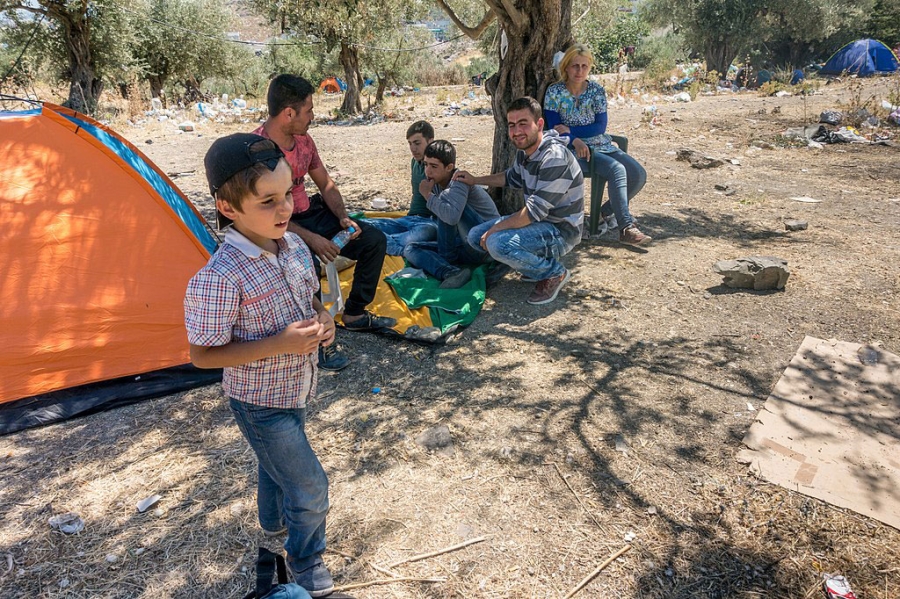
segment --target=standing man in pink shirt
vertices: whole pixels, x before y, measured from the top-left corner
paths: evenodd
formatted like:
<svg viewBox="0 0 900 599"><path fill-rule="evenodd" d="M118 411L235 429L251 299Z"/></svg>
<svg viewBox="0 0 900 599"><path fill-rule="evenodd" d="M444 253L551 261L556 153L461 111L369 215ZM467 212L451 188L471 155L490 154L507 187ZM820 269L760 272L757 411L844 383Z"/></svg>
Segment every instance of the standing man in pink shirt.
<svg viewBox="0 0 900 599"><path fill-rule="evenodd" d="M253 132L275 142L284 153L292 171L293 181L293 211L288 230L300 236L309 248L318 262L331 262L340 254L357 262L350 294L346 301L342 321L345 328L352 331L371 331L392 327L397 324L394 318L376 316L365 309L374 299L385 255L386 243L385 235L370 225L351 220L340 192L328 173L308 132L309 127L313 120L313 96L315 89L310 82L301 77L282 73L270 82L267 97L269 119ZM319 368L326 370L339 370L349 365L349 359L332 346L320 347ZM352 227L353 231L349 242L342 248L330 241L336 234ZM304 186L307 175L315 184L319 192L309 197Z"/></svg>

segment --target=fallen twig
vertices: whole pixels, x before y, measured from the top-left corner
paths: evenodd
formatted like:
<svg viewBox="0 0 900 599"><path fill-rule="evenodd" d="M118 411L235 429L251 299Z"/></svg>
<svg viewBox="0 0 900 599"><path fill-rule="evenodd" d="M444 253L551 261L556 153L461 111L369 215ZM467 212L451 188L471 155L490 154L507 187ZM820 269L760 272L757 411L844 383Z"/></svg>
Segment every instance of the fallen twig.
<svg viewBox="0 0 900 599"><path fill-rule="evenodd" d="M390 569L406 563L409 563L419 561L454 551L476 543L484 542L487 537L481 536L447 548L432 552L413 556L393 563L386 567Z"/></svg>
<svg viewBox="0 0 900 599"><path fill-rule="evenodd" d="M602 529L604 528L592 513L584 504L581 499L568 482L561 470L556 462L550 462L546 464L552 464L555 468L558 474L579 504L585 512L598 527Z"/></svg>
<svg viewBox="0 0 900 599"><path fill-rule="evenodd" d="M626 545L612 555L587 576L574 588L566 595L564 599L569 599L581 590L585 586L604 569L617 558L631 549L631 545Z"/></svg>
<svg viewBox="0 0 900 599"><path fill-rule="evenodd" d="M436 583L446 582L446 578L429 578L407 577L399 578L378 579L371 581L350 584L335 587L333 591L339 592L379 585L383 585L401 582L413 582Z"/></svg>

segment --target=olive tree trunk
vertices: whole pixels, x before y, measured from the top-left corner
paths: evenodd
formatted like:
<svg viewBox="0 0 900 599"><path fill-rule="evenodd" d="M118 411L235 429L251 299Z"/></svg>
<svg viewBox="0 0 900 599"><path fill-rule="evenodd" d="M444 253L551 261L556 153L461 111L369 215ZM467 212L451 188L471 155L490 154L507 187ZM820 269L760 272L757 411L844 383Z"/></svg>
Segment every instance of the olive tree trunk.
<svg viewBox="0 0 900 599"><path fill-rule="evenodd" d="M339 61L343 68L347 87L342 104L340 108L341 112L345 114L359 114L362 110L360 92L363 82L359 70L359 53L356 47L341 41L341 47L339 57Z"/></svg>
<svg viewBox="0 0 900 599"><path fill-rule="evenodd" d="M103 90L103 80L96 75L90 37L90 25L86 17L82 19L65 19L60 22L66 30L66 34L64 38L66 52L68 60L68 76L70 83L69 93L66 105L73 109L86 114L93 114Z"/></svg>
<svg viewBox="0 0 900 599"><path fill-rule="evenodd" d="M553 54L571 44L571 0L519 0L517 13L497 15L505 34L505 43L499 49L500 54L499 69L486 83L486 89L490 95L495 124L491 172L496 173L508 168L512 163L516 150L508 137L506 111L512 101L522 96L531 96L543 104L545 91L549 85L558 79L552 65ZM511 213L523 207L522 193L504 188L492 190L492 194L502 215Z"/></svg>

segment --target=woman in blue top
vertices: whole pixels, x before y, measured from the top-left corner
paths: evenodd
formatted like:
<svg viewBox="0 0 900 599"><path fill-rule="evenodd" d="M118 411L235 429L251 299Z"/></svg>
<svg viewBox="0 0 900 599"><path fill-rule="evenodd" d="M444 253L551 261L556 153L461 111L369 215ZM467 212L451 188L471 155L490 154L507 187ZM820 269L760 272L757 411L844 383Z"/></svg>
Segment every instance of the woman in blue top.
<svg viewBox="0 0 900 599"><path fill-rule="evenodd" d="M628 206L628 201L641 190L646 181L646 171L638 162L615 146L607 133L607 101L604 87L587 79L593 65L592 53L584 44L574 44L565 52L558 67L562 80L550 86L545 94L544 113L547 127L552 128L571 139L570 147L577 157L584 173L589 173L590 161L595 161L594 173L609 181L608 191L609 199L601 208L601 214L608 222L613 214L620 230L620 242L632 245L644 245L652 240L637 228Z"/></svg>

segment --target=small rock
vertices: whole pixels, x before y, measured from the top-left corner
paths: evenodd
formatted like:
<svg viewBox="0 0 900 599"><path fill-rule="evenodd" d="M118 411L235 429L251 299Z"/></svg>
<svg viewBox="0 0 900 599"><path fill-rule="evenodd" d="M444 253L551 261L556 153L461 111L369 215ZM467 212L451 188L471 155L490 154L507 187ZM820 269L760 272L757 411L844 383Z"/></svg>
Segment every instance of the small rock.
<svg viewBox="0 0 900 599"><path fill-rule="evenodd" d="M445 425L439 425L424 431L416 437L416 442L425 448L431 450L446 448L452 446L452 438L450 432L449 427Z"/></svg>
<svg viewBox="0 0 900 599"><path fill-rule="evenodd" d="M647 509L647 513L650 515L655 515L657 512L657 508L654 506L649 506Z"/></svg>
<svg viewBox="0 0 900 599"><path fill-rule="evenodd" d="M153 140L151 139L147 139L146 141L145 139L145 144L151 145L152 143L153 145Z"/></svg>
<svg viewBox="0 0 900 599"><path fill-rule="evenodd" d="M708 300L712 298L712 294L710 292L706 292L703 294L703 298Z"/></svg>
<svg viewBox="0 0 900 599"><path fill-rule="evenodd" d="M715 272L724 276L724 285L733 288L751 288L755 290L780 289L784 288L790 274L786 260L775 257L752 256L750 257L716 262L713 268Z"/></svg>
<svg viewBox="0 0 900 599"><path fill-rule="evenodd" d="M119 560L118 556L114 554L109 554L105 556L105 561L110 564L115 563Z"/></svg>
<svg viewBox="0 0 900 599"><path fill-rule="evenodd" d="M804 220L793 219L789 219L784 221L784 226L787 231L800 231L808 229L808 222Z"/></svg>
<svg viewBox="0 0 900 599"><path fill-rule="evenodd" d="M614 441L615 446L615 450L624 453L622 454L627 454L630 448L628 444L622 435L616 435Z"/></svg>
<svg viewBox="0 0 900 599"><path fill-rule="evenodd" d="M591 292L587 289L580 288L575 290L575 296L577 297L584 298L589 297Z"/></svg>
<svg viewBox="0 0 900 599"><path fill-rule="evenodd" d="M729 188L728 184L715 184L714 187L717 190L721 191L725 191Z"/></svg>
<svg viewBox="0 0 900 599"><path fill-rule="evenodd" d="M878 349L870 345L863 345L856 352L861 363L870 365L878 363L879 359L879 353Z"/></svg>
<svg viewBox="0 0 900 599"><path fill-rule="evenodd" d="M724 165L724 161L708 156L704 156L693 150L689 149L680 149L677 153L677 160L689 162L693 168L704 169L715 168Z"/></svg>
<svg viewBox="0 0 900 599"><path fill-rule="evenodd" d="M633 532L629 531L624 536L624 538L625 542L630 543L635 539L637 535Z"/></svg>

